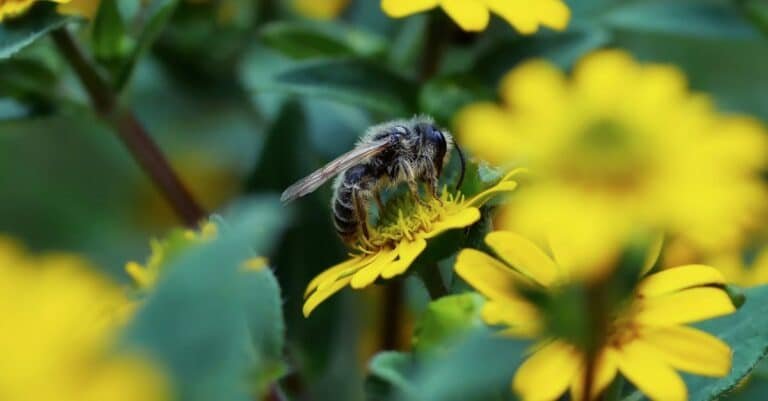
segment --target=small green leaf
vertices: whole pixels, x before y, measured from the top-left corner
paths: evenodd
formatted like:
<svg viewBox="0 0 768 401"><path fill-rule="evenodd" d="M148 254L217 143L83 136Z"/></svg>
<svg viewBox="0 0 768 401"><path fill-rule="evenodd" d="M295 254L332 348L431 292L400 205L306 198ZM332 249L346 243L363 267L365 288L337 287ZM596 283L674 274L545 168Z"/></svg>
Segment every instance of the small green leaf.
<svg viewBox="0 0 768 401"><path fill-rule="evenodd" d="M130 52L130 42L126 34L125 26L116 0L101 0L97 14L93 22L92 38L92 47L95 58L101 62L110 66L114 66L121 62L124 57Z"/></svg>
<svg viewBox="0 0 768 401"><path fill-rule="evenodd" d="M154 0L149 6L146 13L146 22L137 40L136 44L133 48L133 52L117 76L115 81L117 88L122 88L128 81L139 59L147 52L169 20L179 1L180 0Z"/></svg>
<svg viewBox="0 0 768 401"><path fill-rule="evenodd" d="M603 15L602 20L610 27L616 29L652 33L662 33L682 36L701 37L720 39L728 38L735 39L753 39L759 36L755 30L735 7L708 1L663 1L661 0L636 2L613 8L610 12Z"/></svg>
<svg viewBox="0 0 768 401"><path fill-rule="evenodd" d="M270 91L305 96L319 97L359 106L382 113L390 117L411 115L416 112L416 84L374 63L356 59L347 60L327 60L298 63L284 69L280 69L274 75L264 76L261 71L246 65L243 74L246 86L255 91Z"/></svg>
<svg viewBox="0 0 768 401"><path fill-rule="evenodd" d="M444 353L449 346L464 334L483 325L479 314L485 299L477 293L468 292L463 294L446 296L430 303L415 327L413 346L416 353Z"/></svg>
<svg viewBox="0 0 768 401"><path fill-rule="evenodd" d="M298 59L320 57L359 56L371 56L383 52L386 48L386 42L381 38L370 33L339 24L324 24L307 21L277 21L264 26L260 31L262 39L266 45L278 50L291 57Z"/></svg>
<svg viewBox="0 0 768 401"><path fill-rule="evenodd" d="M399 394L407 394L412 392L411 385L408 380L414 369L414 361L412 356L408 353L396 352L380 352L372 358L368 366L369 374L365 381L366 399L372 401L376 401L395 400Z"/></svg>
<svg viewBox="0 0 768 401"><path fill-rule="evenodd" d="M41 3L35 5L31 10L21 17L4 21L0 25L0 59L6 59L52 30L63 26L70 19L57 13L55 4L49 3Z"/></svg>

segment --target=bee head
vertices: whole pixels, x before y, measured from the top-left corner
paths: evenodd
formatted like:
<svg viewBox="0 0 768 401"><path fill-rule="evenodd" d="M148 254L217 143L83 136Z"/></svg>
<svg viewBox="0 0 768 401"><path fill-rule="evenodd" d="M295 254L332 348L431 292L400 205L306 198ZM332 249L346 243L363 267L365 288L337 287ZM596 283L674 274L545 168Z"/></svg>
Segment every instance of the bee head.
<svg viewBox="0 0 768 401"><path fill-rule="evenodd" d="M432 152L434 165L439 177L442 172L443 165L446 160L446 154L451 146L455 147L459 155L461 164L461 168L459 180L457 184L457 190L459 189L463 181L464 176L465 164L464 156L457 144L454 143L451 136L432 123L421 123L416 126L416 131L419 135L423 147L431 150Z"/></svg>

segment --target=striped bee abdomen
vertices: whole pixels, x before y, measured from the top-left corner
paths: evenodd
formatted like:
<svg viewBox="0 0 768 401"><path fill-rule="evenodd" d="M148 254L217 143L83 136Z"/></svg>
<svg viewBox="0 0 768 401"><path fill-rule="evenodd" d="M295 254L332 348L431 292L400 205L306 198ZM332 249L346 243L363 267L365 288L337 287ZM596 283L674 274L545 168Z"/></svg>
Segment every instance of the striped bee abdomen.
<svg viewBox="0 0 768 401"><path fill-rule="evenodd" d="M332 209L334 226L338 235L347 243L354 243L358 237L361 229L361 223L364 224L363 219L367 218L366 206L370 192L370 188L374 183L374 178L370 174L371 167L367 164L360 164L350 168L345 172L337 185L333 200Z"/></svg>

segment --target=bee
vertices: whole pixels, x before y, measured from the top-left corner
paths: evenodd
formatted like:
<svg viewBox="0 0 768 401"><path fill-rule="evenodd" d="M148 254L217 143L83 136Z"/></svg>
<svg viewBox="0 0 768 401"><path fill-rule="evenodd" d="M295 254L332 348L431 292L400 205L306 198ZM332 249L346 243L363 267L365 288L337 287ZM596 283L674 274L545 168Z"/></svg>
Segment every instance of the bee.
<svg viewBox="0 0 768 401"><path fill-rule="evenodd" d="M464 177L465 161L463 154L448 131L438 128L430 117L418 116L408 120L397 120L370 127L351 150L287 188L280 197L283 202L287 203L313 192L332 177L339 175L334 183L334 192L331 203L333 221L337 233L347 245L353 245L362 236L369 237L368 222L368 210L373 199L382 211L381 191L405 183L417 201L424 202L419 195L419 183L423 183L428 194L439 200L438 181L452 148L456 149L460 158L461 170L457 188L461 186Z"/></svg>

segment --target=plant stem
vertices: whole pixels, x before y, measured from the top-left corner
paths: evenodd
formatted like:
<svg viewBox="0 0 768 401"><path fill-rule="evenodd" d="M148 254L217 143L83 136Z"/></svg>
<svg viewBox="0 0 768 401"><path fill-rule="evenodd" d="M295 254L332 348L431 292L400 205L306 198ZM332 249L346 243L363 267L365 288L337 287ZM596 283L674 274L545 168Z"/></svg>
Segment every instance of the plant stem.
<svg viewBox="0 0 768 401"><path fill-rule="evenodd" d="M114 128L120 139L144 171L149 176L182 221L188 226L195 226L206 214L182 183L159 148L137 118L133 112L119 107L116 95L106 80L102 77L66 28L62 27L52 31L52 38L57 48L73 69L86 91L97 114Z"/></svg>
<svg viewBox="0 0 768 401"><path fill-rule="evenodd" d="M385 287L383 311L381 325L382 334L380 348L382 350L399 350L401 346L400 341L403 317L404 284L403 280L393 280Z"/></svg>
<svg viewBox="0 0 768 401"><path fill-rule="evenodd" d="M445 286L443 283L438 264L432 264L434 265L421 267L418 271L419 276L424 284L432 300L438 299L448 294Z"/></svg>

